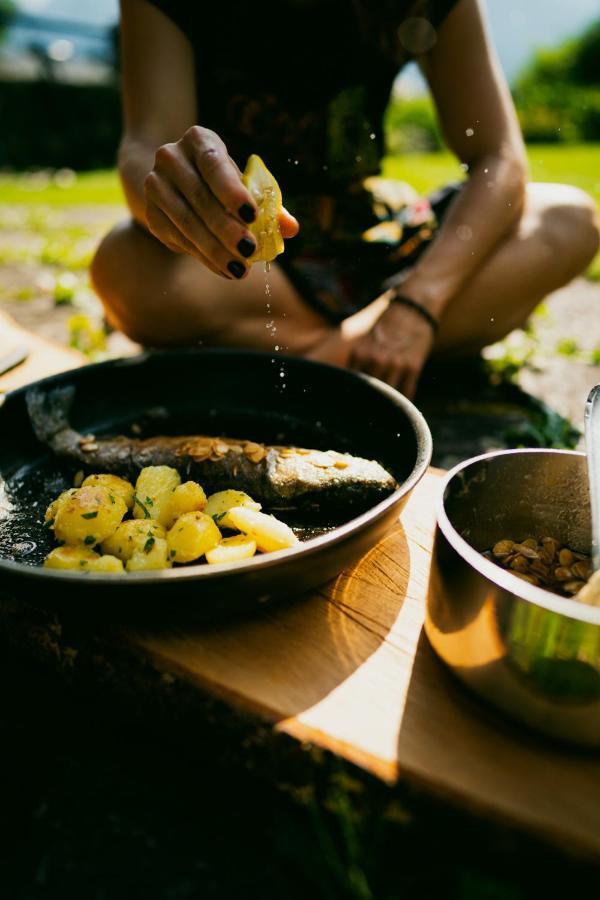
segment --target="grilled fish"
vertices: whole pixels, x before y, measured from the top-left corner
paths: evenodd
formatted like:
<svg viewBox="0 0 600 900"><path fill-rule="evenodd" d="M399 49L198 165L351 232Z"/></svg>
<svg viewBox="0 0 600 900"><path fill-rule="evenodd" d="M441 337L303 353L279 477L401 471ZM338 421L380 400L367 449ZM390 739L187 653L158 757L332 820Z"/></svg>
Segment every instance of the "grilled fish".
<svg viewBox="0 0 600 900"><path fill-rule="evenodd" d="M307 510L318 508L339 509L365 509L389 495L397 486L393 477L377 462L334 451L322 451L290 446L267 446L253 441L206 436L159 436L143 439L120 436L104 438L80 434L70 426L68 417L74 394L74 387L64 387L45 392L40 389L30 389L25 400L36 437L58 456L77 464L85 470L116 474L135 479L143 466L166 465L177 469L183 478L199 481L208 493L232 487L243 490L268 507Z"/></svg>

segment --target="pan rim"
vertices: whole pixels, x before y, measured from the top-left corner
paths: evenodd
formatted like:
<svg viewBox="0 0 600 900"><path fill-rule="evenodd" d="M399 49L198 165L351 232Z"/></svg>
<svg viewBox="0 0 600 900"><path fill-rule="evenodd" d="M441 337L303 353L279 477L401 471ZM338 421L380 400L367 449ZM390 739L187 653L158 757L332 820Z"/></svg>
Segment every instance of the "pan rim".
<svg viewBox="0 0 600 900"><path fill-rule="evenodd" d="M281 564L292 558L310 557L357 534L368 524L381 518L415 487L429 467L433 449L430 429L422 413L408 398L390 386L367 374L346 370L334 365L278 353L277 358L292 364L300 364L313 368L330 370L363 380L404 412L416 440L416 459L409 475L390 495L364 512L326 533L310 539L291 548L260 555L231 564L211 565L200 563L169 569L128 573L84 573L74 570L56 570L0 558L0 573L56 583L105 586L111 584L149 585L196 581L200 584L205 581L249 574ZM0 398L0 406L11 397L23 394L32 388L55 382L75 373L89 377L99 370L119 366L139 365L153 358L201 354L206 355L266 358L272 355L263 351L229 348L183 348L174 350L147 350L135 356L118 358L67 370L20 387Z"/></svg>

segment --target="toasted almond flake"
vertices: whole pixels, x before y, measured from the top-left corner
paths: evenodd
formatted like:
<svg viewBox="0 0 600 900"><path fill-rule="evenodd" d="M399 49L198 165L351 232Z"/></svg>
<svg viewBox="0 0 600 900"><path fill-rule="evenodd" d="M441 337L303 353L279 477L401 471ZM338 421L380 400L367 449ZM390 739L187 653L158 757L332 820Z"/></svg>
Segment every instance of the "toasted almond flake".
<svg viewBox="0 0 600 900"><path fill-rule="evenodd" d="M342 459L337 459L334 464L335 467L339 469L343 469L347 468L349 464L346 460Z"/></svg>
<svg viewBox="0 0 600 900"><path fill-rule="evenodd" d="M83 470L79 470L75 475L73 480L73 484L75 488L79 488L84 480L85 475Z"/></svg>
<svg viewBox="0 0 600 900"><path fill-rule="evenodd" d="M213 451L225 455L229 452L230 448L228 444L221 440L217 439L213 445Z"/></svg>
<svg viewBox="0 0 600 900"><path fill-rule="evenodd" d="M211 455L211 448L207 446L202 448L199 448L188 454L196 461L201 462L207 460Z"/></svg>
<svg viewBox="0 0 600 900"><path fill-rule="evenodd" d="M252 453L248 453L246 450L246 456L251 461L256 464L260 463L267 455L265 448L260 447Z"/></svg>
<svg viewBox="0 0 600 900"><path fill-rule="evenodd" d="M92 452L98 449L98 444L94 442L87 442L89 443L85 443L81 444L81 450L84 452Z"/></svg>
<svg viewBox="0 0 600 900"><path fill-rule="evenodd" d="M295 450L298 454L306 456L311 454L311 450L310 449L302 448L294 448Z"/></svg>

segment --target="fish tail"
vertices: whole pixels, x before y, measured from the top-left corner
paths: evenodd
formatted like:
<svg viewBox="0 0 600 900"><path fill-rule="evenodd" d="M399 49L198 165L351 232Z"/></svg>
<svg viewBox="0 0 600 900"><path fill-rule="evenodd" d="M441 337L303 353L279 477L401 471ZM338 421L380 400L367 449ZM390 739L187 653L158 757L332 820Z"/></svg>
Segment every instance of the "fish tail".
<svg viewBox="0 0 600 900"><path fill-rule="evenodd" d="M26 404L35 435L41 442L54 448L60 434L71 430L68 418L75 394L75 388L71 386L65 386L48 391L44 391L38 388L31 389L26 395Z"/></svg>

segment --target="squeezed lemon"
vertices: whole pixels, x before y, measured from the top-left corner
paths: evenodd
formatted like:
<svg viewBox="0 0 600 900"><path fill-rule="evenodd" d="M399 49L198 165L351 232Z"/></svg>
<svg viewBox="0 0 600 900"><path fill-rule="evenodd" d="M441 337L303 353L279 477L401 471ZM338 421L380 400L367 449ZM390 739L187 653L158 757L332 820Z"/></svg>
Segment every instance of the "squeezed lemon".
<svg viewBox="0 0 600 900"><path fill-rule="evenodd" d="M258 212L256 220L247 227L256 241L256 251L248 260L249 264L260 261L268 263L284 251L284 244L279 224L279 217L282 207L282 195L278 183L258 155L253 154L249 158L242 176L242 181L251 194L256 204Z"/></svg>

